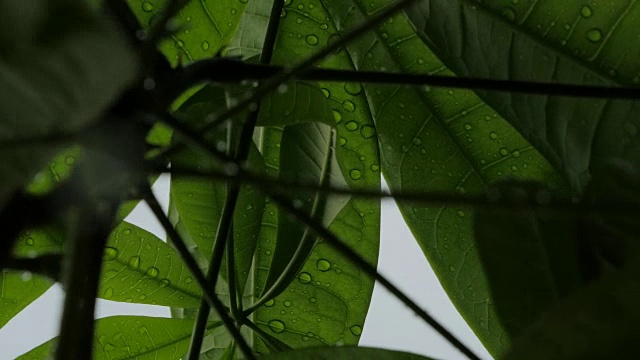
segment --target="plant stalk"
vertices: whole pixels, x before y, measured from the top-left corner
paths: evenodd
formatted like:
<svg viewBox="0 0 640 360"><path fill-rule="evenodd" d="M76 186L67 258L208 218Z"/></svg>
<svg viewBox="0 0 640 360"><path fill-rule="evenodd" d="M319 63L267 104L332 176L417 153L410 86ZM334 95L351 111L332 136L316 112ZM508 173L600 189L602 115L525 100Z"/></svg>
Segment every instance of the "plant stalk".
<svg viewBox="0 0 640 360"><path fill-rule="evenodd" d="M103 252L112 227L117 208L115 204L88 202L85 206L69 211L69 229L75 229L75 233L71 233L66 243L63 282L66 293L64 302L58 343L55 353L55 360L86 360L92 358L94 338L94 312L102 264Z"/></svg>
<svg viewBox="0 0 640 360"><path fill-rule="evenodd" d="M156 217L160 222L167 233L168 237L172 242L178 252L201 288L203 292L203 297L217 313L226 328L238 344L243 354L247 359L254 360L255 358L249 346L245 340L229 315L225 307L216 295L214 290L208 286L207 280L200 269L197 263L189 251L181 237L172 225L170 221L163 211L160 205L148 186L145 190L144 198L147 203Z"/></svg>
<svg viewBox="0 0 640 360"><path fill-rule="evenodd" d="M240 182L227 182L227 192L213 248L208 270L207 279L214 291L219 274L224 249L227 248L228 279L232 312L237 309L235 302L235 277L234 261L231 257L234 253L234 241L232 227L233 218L240 190ZM227 156L233 156L236 164L245 162L248 158L254 130L257 123L260 108L259 106L251 112L242 127L239 141L234 154L232 136L227 142ZM274 0L260 60L262 64L269 64L272 57L280 20L280 15L284 5L284 1ZM201 301L195 324L188 355L188 360L197 360L201 349L204 332L203 328L209 315L209 307Z"/></svg>

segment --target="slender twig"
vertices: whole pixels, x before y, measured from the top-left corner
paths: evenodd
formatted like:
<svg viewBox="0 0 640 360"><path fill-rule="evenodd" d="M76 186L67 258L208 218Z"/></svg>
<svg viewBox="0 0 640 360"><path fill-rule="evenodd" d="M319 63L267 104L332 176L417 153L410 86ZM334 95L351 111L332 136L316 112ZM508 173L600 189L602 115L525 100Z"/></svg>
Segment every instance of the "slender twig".
<svg viewBox="0 0 640 360"><path fill-rule="evenodd" d="M330 231L303 211L295 207L290 200L284 196L272 194L269 189L261 186L261 190L267 194L276 202L278 206L297 218L314 231L319 236L325 240L328 244L338 251L350 261L361 269L369 276L375 279L397 298L412 310L450 343L469 358L479 360L480 358L476 355L466 346L429 314L407 296L384 276L377 272L376 268L368 262Z"/></svg>
<svg viewBox="0 0 640 360"><path fill-rule="evenodd" d="M215 288L219 274L223 252L226 246L227 251L228 279L230 302L232 315L236 316L237 309L234 249L233 218L240 190L240 182L227 182L227 192L218 227L210 261L207 277L208 282ZM248 157L254 129L257 123L259 112L259 106L249 114L241 129L238 144L234 152L233 145L233 125L228 126L230 135L227 144L227 157L232 156L237 164L244 162ZM280 14L284 5L284 1L274 0L261 57L261 63L268 64L271 60L280 19ZM210 309L201 302L196 321L188 355L188 360L198 360L202 343L203 328ZM193 138L191 131L187 129L180 132L187 138ZM210 149L210 144L200 144Z"/></svg>
<svg viewBox="0 0 640 360"><path fill-rule="evenodd" d="M209 287L206 279L193 256L190 253L182 238L175 229L161 207L152 191L148 186L144 188L144 198L146 202L167 233L168 237L171 241L201 288L204 298L208 301L210 306L215 310L229 332L238 344L244 356L248 359L255 359L250 347L236 326L222 303L215 293L213 288Z"/></svg>
<svg viewBox="0 0 640 360"><path fill-rule="evenodd" d="M227 237L229 236L236 202L238 196L238 192L231 189L227 194L223 207L222 212L216 233L216 237L209 266L204 284L208 289L215 289L217 283ZM198 359L202 343L202 337L204 333L203 325L208 317L210 308L203 300L200 305L191 341L189 355L189 360ZM227 184L233 187L239 187L239 185Z"/></svg>
<svg viewBox="0 0 640 360"><path fill-rule="evenodd" d="M423 86L508 92L558 96L615 99L640 99L640 88L636 87L612 86L601 86L510 80L435 75L415 73L399 73L372 71L361 71L334 69L313 68L291 77L297 80L353 82L404 85ZM264 80L275 76L286 69L282 66L255 64L232 59L217 58L198 61L189 66L194 81L208 81L220 83Z"/></svg>
<svg viewBox="0 0 640 360"><path fill-rule="evenodd" d="M69 228L74 229L65 245L65 259L63 281L66 293L63 308L58 345L55 352L55 360L83 360L92 358L94 335L94 314L104 248L111 230L117 207L115 204L89 202L69 212Z"/></svg>
<svg viewBox="0 0 640 360"><path fill-rule="evenodd" d="M205 131L209 131L225 121L243 112L254 104L258 104L263 97L274 90L283 83L308 70L314 65L346 44L367 32L398 12L417 1L418 0L399 0L375 16L351 31L345 34L338 40L328 45L295 66L290 68L285 68L256 89L250 97L240 101L209 123L205 124L200 130ZM190 66L182 69L185 80L183 86L192 86L194 81L192 72L197 72L197 69ZM159 156L164 159L177 152L183 145L177 144L169 147L163 152ZM186 89L177 86L176 92L180 93Z"/></svg>
<svg viewBox="0 0 640 360"><path fill-rule="evenodd" d="M233 224L232 223L228 236L226 249L227 271L227 279L229 294L229 306L231 310L231 313L234 319L239 319L240 311L239 309L238 298L242 299L242 294L238 292L244 290L237 287L237 278L235 264L235 250L233 238L234 236Z"/></svg>

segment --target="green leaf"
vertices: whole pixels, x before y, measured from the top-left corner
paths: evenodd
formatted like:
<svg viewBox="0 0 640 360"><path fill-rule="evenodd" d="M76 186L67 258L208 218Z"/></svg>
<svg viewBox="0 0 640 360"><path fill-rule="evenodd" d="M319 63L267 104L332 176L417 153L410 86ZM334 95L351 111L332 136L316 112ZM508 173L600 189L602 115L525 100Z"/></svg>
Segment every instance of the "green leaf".
<svg viewBox="0 0 640 360"><path fill-rule="evenodd" d="M361 131L361 135L377 134L380 144L383 172L392 191L427 191L466 194L480 194L486 185L506 176L543 181L556 186L560 181L551 166L507 123L479 98L469 91L413 87L364 85L367 101L362 107L375 116L375 131L365 131L361 124L352 125L347 118L337 126ZM408 224L449 296L461 314L492 353L497 354L505 347L509 340L499 323L491 299L486 275L483 271L473 237L472 212L466 208L433 207L402 201L399 206ZM343 56L359 70L394 71L451 75L451 73L420 40L404 14L398 14L370 33L351 43L334 57ZM338 26L338 30L345 32L362 23L372 14L389 5L392 1L377 2L373 6L363 1L344 1L327 4L330 21L329 27ZM306 34L323 34L310 27ZM340 113L344 116L351 107L346 105ZM352 147L347 140L345 146Z"/></svg>
<svg viewBox="0 0 640 360"><path fill-rule="evenodd" d="M171 193L172 205L176 212L172 216L184 226L187 238L195 244L206 261L210 258L218 225L226 195L226 184L217 180L179 176L173 176L171 180ZM265 199L265 195L245 183L241 188L234 217L235 262L239 289L244 289L253 260ZM179 116L185 119L186 123L198 123L212 113L226 108L226 100L223 88L205 87L182 105ZM223 167L218 162L212 161L210 156L187 149L172 161L174 168L196 168L222 171ZM256 148L252 146L249 155L249 170L259 174L264 172L264 161ZM212 143L226 146L227 136L224 128L211 136Z"/></svg>
<svg viewBox="0 0 640 360"><path fill-rule="evenodd" d="M17 271L11 271L4 269L0 278L0 323L0 328L51 287L54 283L50 279L36 275ZM29 229L21 234L13 249L13 255L17 257L26 257L31 258L47 254L62 253L63 239L63 230L54 226L44 227L45 228Z"/></svg>
<svg viewBox="0 0 640 360"><path fill-rule="evenodd" d="M427 360L430 358L405 352L395 351L383 349L348 346L330 347L327 346L323 347L319 347L300 349L274 354L264 356L263 359L268 360L295 360L299 359L318 360L347 360L358 359L381 360Z"/></svg>
<svg viewBox="0 0 640 360"><path fill-rule="evenodd" d="M177 359L187 351L193 326L193 320L189 320L165 318L157 318L137 316L114 316L97 320L94 344L94 356L95 360L104 359L109 360L142 359ZM21 360L39 360L47 358L57 341L56 337L17 358ZM214 329L220 326L220 323L211 323L207 329Z"/></svg>
<svg viewBox="0 0 640 360"><path fill-rule="evenodd" d="M630 267L608 275L589 286L578 291L564 301L561 305L549 312L525 332L513 345L503 358L520 360L535 359L561 359L566 360L616 358L637 358L640 354L637 344L637 325L640 320L640 312L637 305L640 300L640 284L637 280L639 273L636 263Z"/></svg>
<svg viewBox="0 0 640 360"><path fill-rule="evenodd" d="M636 25L640 10L635 1L617 1L604 4L576 0L559 2L551 0L513 2L509 0L436 0L417 4L407 12L418 29L418 33L450 68L459 75L510 80L525 80L592 85L630 85L638 83L639 55L628 50L639 47L640 41L636 35ZM590 176L589 167L617 156L637 163L640 148L636 136L640 120L634 115L638 110L638 101L605 100L542 96L501 92L479 92L483 98L501 114L563 173L576 191L582 192Z"/></svg>
<svg viewBox="0 0 640 360"><path fill-rule="evenodd" d="M65 233L61 226L51 225L50 226L39 228L29 229L22 233L21 234L12 251L14 256L21 257L35 257L48 254L62 253Z"/></svg>
<svg viewBox="0 0 640 360"><path fill-rule="evenodd" d="M109 239L105 251L104 261L100 285L99 297L109 300L179 307L197 307L201 298L201 291L188 269L184 266L180 257L170 246L152 234L134 225L124 222L114 230Z"/></svg>
<svg viewBox="0 0 640 360"><path fill-rule="evenodd" d="M358 344L373 289L373 281L327 244L321 241L315 247L298 276L283 293L257 310L254 321L263 331L292 348L335 344ZM321 90L331 110L331 116L323 123L333 123L336 128L336 157L348 185L352 188L380 189L378 145L373 122L362 87L335 82L320 82L312 85ZM286 2L274 53L273 64L290 66L305 58L312 52L339 36L328 16L323 3L316 1L306 2L303 14L297 7L302 4ZM376 264L379 242L380 210L378 201L351 199L330 225L330 230L372 264ZM277 236L281 216L272 202L266 205L257 253L254 277L255 297L263 292L269 266L275 250ZM261 130L257 142L266 162L268 174L276 175L282 165L291 165L281 163L282 129L277 127L266 127ZM248 30L241 34L265 33L259 27L268 16L268 10L260 12L259 2L251 2L246 13L253 21L247 21ZM328 57L321 65L330 68L351 68L352 61L344 51ZM263 39L243 36L240 48L247 49L247 55L255 54L254 48L260 48ZM256 341L254 346L261 354L269 351L263 344ZM298 122L291 118L281 118L281 124L292 124Z"/></svg>
<svg viewBox="0 0 640 360"><path fill-rule="evenodd" d="M22 272L12 271L3 269L0 276L0 305L0 328L4 327L11 319L51 287L53 282L49 279L35 275L26 274Z"/></svg>
<svg viewBox="0 0 640 360"><path fill-rule="evenodd" d="M99 19L83 2L53 1L38 0L34 2L13 2L0 4L0 44L4 50L0 65L0 76L3 80L0 88L2 128L0 139L0 157L7 160L0 165L0 199L35 176L65 145L63 138L94 123L115 98L132 80L137 70L133 55L125 42L112 27Z"/></svg>
<svg viewBox="0 0 640 360"><path fill-rule="evenodd" d="M230 0L207 1L201 0L199 1L189 1L172 22L172 28L176 30L166 41L162 42L160 49L173 64L190 62L214 56L228 45L236 30L241 17L248 1ZM129 4L143 27L147 29L159 19L168 1L164 0L128 0Z"/></svg>
<svg viewBox="0 0 640 360"><path fill-rule="evenodd" d="M558 305L560 301L585 283L581 273L581 242L579 237L577 216L545 210L521 209L480 209L475 212L473 221L476 244L483 267L489 281L493 305L504 329L512 336L516 336L543 314ZM511 202L516 206L524 206L528 203L535 204L537 200L549 196L548 190L538 184L508 181L498 183L490 188L491 193L500 194L501 198Z"/></svg>
<svg viewBox="0 0 640 360"><path fill-rule="evenodd" d="M299 181L305 183L346 188L347 184L337 162L334 151L335 147L335 138L334 131L327 125L319 123L310 123L285 127L280 144L280 179L288 181ZM278 222L279 226L273 258L266 281L265 290L270 292L272 287L276 288L274 296L282 292L295 277L311 253L317 241L317 235L287 214L280 211ZM314 194L307 191L289 191L286 196L312 217L318 220L325 226L330 225L349 200L346 196L328 196L324 194Z"/></svg>

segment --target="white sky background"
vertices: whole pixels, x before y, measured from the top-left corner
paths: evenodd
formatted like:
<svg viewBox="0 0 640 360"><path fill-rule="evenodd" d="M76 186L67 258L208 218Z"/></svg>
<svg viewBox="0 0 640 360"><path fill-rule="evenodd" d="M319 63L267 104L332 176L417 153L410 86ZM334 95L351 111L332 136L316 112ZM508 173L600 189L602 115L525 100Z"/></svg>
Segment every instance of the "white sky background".
<svg viewBox="0 0 640 360"><path fill-rule="evenodd" d="M378 270L388 278L483 359L491 359L491 357L457 312L439 284L427 261L406 225L394 201L386 200L382 204L381 244ZM381 286L376 283L369 312L361 338L360 345L406 351L439 359L456 360L466 358ZM0 330L0 360L11 360L57 335L64 291L56 284ZM97 318L118 315L137 315L169 317L169 309L164 307L113 302L99 299L96 314ZM135 209L127 220L165 239L164 231L143 203ZM166 177L157 182L154 188L165 210L168 204L168 182Z"/></svg>

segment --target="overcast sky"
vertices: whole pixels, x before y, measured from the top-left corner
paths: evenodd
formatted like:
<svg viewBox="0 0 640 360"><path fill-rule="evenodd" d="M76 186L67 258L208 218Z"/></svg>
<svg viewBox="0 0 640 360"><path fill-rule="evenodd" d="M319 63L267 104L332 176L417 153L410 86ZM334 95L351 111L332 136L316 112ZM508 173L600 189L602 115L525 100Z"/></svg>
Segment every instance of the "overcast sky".
<svg viewBox="0 0 640 360"><path fill-rule="evenodd" d="M382 212L381 245L379 263L379 270L483 359L492 359L457 312L439 284L423 254L406 225L396 205L391 201L383 201ZM362 346L379 347L407 351L440 359L456 360L465 358L412 312L376 283L369 313L360 342ZM63 295L61 287L57 284L0 330L0 360L10 360L57 335ZM116 315L140 315L169 317L169 309L164 307L113 302L99 299L96 314L98 318ZM127 220L146 229L164 239L164 232L145 206L141 204ZM154 188L165 208L168 202L168 182L165 177L159 181Z"/></svg>

